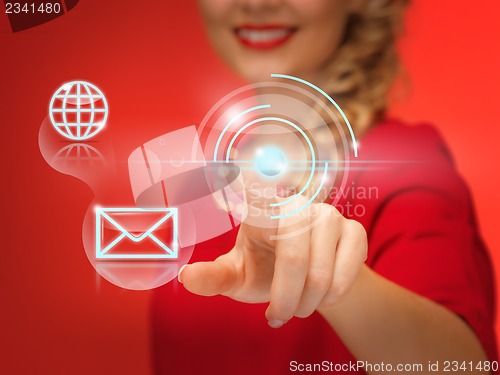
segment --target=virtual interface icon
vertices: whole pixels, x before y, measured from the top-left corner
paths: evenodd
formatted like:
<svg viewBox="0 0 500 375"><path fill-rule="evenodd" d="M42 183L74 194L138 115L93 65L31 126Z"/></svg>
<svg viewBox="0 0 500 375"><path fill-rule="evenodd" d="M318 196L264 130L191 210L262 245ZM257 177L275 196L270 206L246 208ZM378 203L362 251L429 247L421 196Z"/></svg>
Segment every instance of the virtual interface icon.
<svg viewBox="0 0 500 375"><path fill-rule="evenodd" d="M135 145L128 157L128 175L132 196L113 204L115 197L108 194L118 186L107 183L109 172L119 164L111 156L111 163L102 162L99 150L80 142L70 143L47 159L43 150L52 143L57 144L52 127L61 135L74 142L95 137L103 129L108 115L108 103L101 90L91 83L74 80L61 86L51 98L49 115L41 132L40 147L48 163L59 171L76 176L92 186L96 194L105 193L105 198L96 199L97 206L91 206L86 214L82 231L85 251L91 263L102 277L123 288L144 290L157 287L174 279L176 270L188 263L196 245L231 231L244 222L255 227L273 229L287 217L297 215L319 201L335 205L340 195L332 193L333 189L342 190L347 182L350 159L358 156L357 143L348 120L338 104L322 90L306 81L291 76L271 75L275 80L245 86L228 94L213 106L198 126L187 126ZM315 226L321 217L308 225ZM300 231L309 229L301 226Z"/></svg>
<svg viewBox="0 0 500 375"><path fill-rule="evenodd" d="M178 259L178 213L176 208L96 208L96 259Z"/></svg>
<svg viewBox="0 0 500 375"><path fill-rule="evenodd" d="M49 109L49 114L51 122L56 131L67 139L78 141L91 138L98 134L103 128L107 119L108 113L108 103L102 91L96 86L88 82L82 81L73 81L63 84L54 94L50 102Z"/></svg>
<svg viewBox="0 0 500 375"><path fill-rule="evenodd" d="M135 202L140 207L177 207L180 215L179 228L179 240L181 247L194 245L221 235L235 228L243 219L245 215L244 187L237 167L206 162L195 126L188 126L163 135L147 142L133 151L128 159L130 181ZM195 236L191 231L192 227L196 228Z"/></svg>
<svg viewBox="0 0 500 375"><path fill-rule="evenodd" d="M335 205L339 198L333 192L334 188L342 190L347 181L350 159L358 156L357 142L352 128L345 114L333 98L320 88L305 80L292 76L280 74L272 74L273 81L248 85L233 91L220 100L207 114L198 128L204 151L214 164L240 169L245 188L248 211L246 222L256 227L275 228L276 221L308 209L313 202L326 202Z"/></svg>

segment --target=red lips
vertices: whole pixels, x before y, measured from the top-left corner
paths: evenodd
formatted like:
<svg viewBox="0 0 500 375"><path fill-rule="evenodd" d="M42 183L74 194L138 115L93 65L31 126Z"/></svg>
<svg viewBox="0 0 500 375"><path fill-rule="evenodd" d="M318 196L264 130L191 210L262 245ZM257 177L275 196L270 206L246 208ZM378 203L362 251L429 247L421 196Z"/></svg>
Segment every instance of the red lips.
<svg viewBox="0 0 500 375"><path fill-rule="evenodd" d="M296 28L280 25L242 25L234 30L236 36L241 43L247 47L260 50L270 49L278 47L286 43L293 35L297 29Z"/></svg>

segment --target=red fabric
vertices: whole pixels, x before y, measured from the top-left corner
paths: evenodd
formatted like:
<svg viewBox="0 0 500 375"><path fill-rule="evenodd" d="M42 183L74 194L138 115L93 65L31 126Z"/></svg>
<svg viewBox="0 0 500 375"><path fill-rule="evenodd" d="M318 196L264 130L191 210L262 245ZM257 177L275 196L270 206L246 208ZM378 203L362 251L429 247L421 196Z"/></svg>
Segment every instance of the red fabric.
<svg viewBox="0 0 500 375"><path fill-rule="evenodd" d="M345 196L339 203L339 209L362 223L367 230L369 242L369 257L366 263L380 274L413 291L437 302L458 314L473 328L491 360L498 358L494 332L495 292L490 261L476 224L470 195L465 184L456 171L450 156L436 131L428 125L408 126L394 120L387 120L370 131L361 141L358 162L350 174L347 186L355 187L354 192L345 190ZM269 328L264 317L265 304L251 305L236 302L224 297L201 297L190 294L176 281L155 291L152 304L154 366L157 374L197 374L201 373L234 374L280 374L289 373L290 360L302 363L319 363L325 360L337 363L347 363L355 360L326 322L316 313L306 319L293 319L282 328L277 330ZM209 260L230 249L236 235L235 231L197 247L192 261ZM351 212L345 208L351 204ZM375 160L379 162L362 163Z"/></svg>

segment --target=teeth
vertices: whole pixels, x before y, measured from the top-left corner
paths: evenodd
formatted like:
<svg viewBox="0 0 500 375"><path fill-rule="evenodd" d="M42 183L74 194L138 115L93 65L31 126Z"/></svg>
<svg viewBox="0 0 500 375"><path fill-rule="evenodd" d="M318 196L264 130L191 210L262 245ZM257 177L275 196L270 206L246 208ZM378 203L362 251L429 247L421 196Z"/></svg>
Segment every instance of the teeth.
<svg viewBox="0 0 500 375"><path fill-rule="evenodd" d="M291 30L287 29L267 30L259 30L239 29L238 34L241 38L246 39L252 42L268 42L281 39L285 37L291 33Z"/></svg>

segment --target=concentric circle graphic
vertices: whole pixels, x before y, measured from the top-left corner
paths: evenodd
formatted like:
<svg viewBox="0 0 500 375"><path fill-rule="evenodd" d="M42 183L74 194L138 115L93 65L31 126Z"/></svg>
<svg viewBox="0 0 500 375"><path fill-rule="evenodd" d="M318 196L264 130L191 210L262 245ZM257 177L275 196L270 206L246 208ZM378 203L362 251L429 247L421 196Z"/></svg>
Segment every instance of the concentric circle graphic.
<svg viewBox="0 0 500 375"><path fill-rule="evenodd" d="M341 196L329 194L333 188L342 188L346 184L350 158L358 156L357 144L353 130L345 114L332 97L310 82L288 75L272 74L269 82L248 85L232 92L220 100L206 115L198 130L206 159L215 164L239 169L246 192L246 222L257 227L273 228L280 219L295 215L305 210L314 202L327 202L335 205Z"/></svg>

